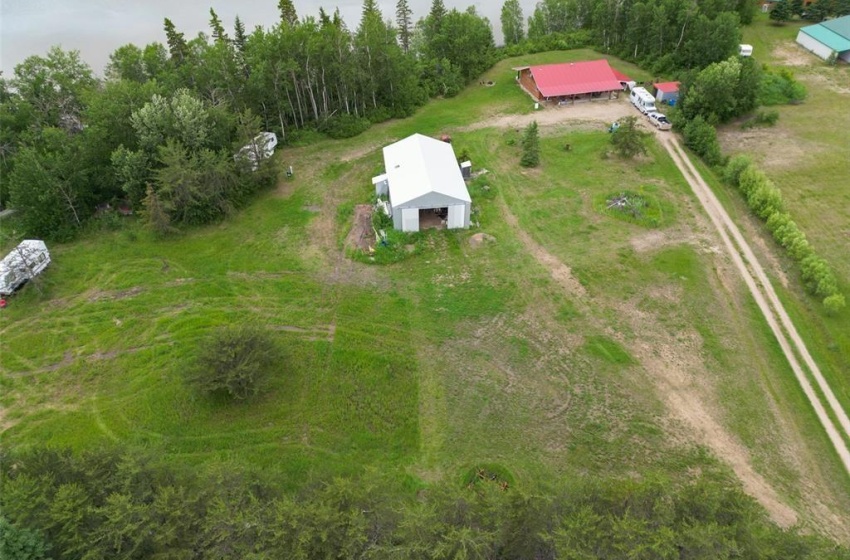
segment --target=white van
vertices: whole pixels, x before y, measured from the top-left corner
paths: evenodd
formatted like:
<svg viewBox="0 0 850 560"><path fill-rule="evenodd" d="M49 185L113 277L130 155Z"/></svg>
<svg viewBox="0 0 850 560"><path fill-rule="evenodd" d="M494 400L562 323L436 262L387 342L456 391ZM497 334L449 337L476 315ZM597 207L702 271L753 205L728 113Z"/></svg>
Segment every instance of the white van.
<svg viewBox="0 0 850 560"><path fill-rule="evenodd" d="M0 262L0 295L9 295L26 282L41 273L50 263L50 256L45 243L40 240L24 240Z"/></svg>
<svg viewBox="0 0 850 560"><path fill-rule="evenodd" d="M644 87L637 87L632 89L630 96L630 101L641 113L645 114L656 111L655 103L655 99Z"/></svg>

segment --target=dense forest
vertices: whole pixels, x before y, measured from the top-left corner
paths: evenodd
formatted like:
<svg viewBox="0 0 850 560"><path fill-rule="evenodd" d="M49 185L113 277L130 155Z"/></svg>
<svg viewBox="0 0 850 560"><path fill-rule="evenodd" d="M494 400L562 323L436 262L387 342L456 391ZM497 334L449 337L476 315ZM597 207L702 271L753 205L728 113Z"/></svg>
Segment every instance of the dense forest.
<svg viewBox="0 0 850 560"><path fill-rule="evenodd" d="M231 156L262 130L274 131L284 144L298 139L302 131L315 130L335 138L355 135L374 123L411 114L431 97L454 95L502 57L537 51L588 46L633 60L662 73L697 70L735 54L740 35L739 22L752 18L753 3L742 0L617 2L589 0L546 0L538 4L525 29L524 16L516 0L505 2L500 20L509 46L495 48L491 23L471 9L447 10L441 0L434 0L428 14L416 20L406 0L399 0L394 18L380 12L374 0L364 0L360 22L352 30L337 12L299 17L291 0L279 0L280 20L249 32L238 18L228 29L211 8L209 33L187 39L168 18L164 19L165 44L124 45L112 53L103 79L98 78L76 53L54 48L43 56L28 57L0 87L0 170L5 178L0 187L0 205L20 210L21 235L61 240L73 237L95 214L96 207L121 201L143 213L158 231L219 219L245 201L251 193L274 181L274 168L255 174Z"/></svg>
<svg viewBox="0 0 850 560"><path fill-rule="evenodd" d="M551 487L528 493L485 469L472 469L465 480L449 481L413 492L376 473L367 473L358 480L338 479L312 484L293 495L281 493L275 485L249 474L222 468L203 474L160 466L152 457L112 449L76 454L46 450L2 458L4 518L0 517L0 556L16 560L63 559L171 559L236 558L347 559L351 558L591 560L596 558L642 560L747 558L769 560L850 558L850 551L813 536L782 530L770 523L752 499L725 484L721 476L704 474L681 484L647 475L643 481L625 480L561 481Z"/></svg>

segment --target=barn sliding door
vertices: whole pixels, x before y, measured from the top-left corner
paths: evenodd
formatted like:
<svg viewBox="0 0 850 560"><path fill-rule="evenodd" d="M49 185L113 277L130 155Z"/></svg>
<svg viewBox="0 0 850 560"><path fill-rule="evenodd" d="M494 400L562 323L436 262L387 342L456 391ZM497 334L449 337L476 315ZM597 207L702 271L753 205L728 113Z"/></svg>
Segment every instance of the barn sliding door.
<svg viewBox="0 0 850 560"><path fill-rule="evenodd" d="M466 222L466 205L462 204L457 205L448 206L448 213L447 226L449 229L464 228L468 226Z"/></svg>
<svg viewBox="0 0 850 560"><path fill-rule="evenodd" d="M407 232L415 232L419 231L419 208L406 208L402 210L402 231Z"/></svg>

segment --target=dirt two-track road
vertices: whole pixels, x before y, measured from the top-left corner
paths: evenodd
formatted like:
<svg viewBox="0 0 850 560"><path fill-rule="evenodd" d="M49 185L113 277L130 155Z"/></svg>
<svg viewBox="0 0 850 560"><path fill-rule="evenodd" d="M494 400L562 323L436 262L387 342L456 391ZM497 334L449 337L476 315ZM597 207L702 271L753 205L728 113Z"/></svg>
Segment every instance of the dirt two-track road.
<svg viewBox="0 0 850 560"><path fill-rule="evenodd" d="M850 474L850 453L844 437L850 438L850 420L827 383L775 292L764 270L744 236L696 169L673 132L654 131L659 142L670 155L708 216L731 261L748 288L776 339L846 471ZM715 422L710 413L699 414L700 418L690 418L687 402L699 409L699 400L662 388L667 382L658 382L663 393L670 393L665 400L677 415L701 435L697 436L734 469L747 491L762 503L776 522L783 526L793 525L797 520L796 513L785 505L767 481L753 470L748 454L732 435ZM621 100L586 104L561 108L550 108L527 115L495 115L464 129L495 128L520 128L536 120L542 128L561 125L580 128L590 125L596 128L625 116L638 114L630 104ZM568 266L550 255L527 234L520 231L520 238L537 259L558 281L561 269L569 270ZM510 215L510 224L519 230L517 219ZM641 117L642 126L650 125ZM718 429L706 429L707 423ZM823 398L815 391L815 385Z"/></svg>
<svg viewBox="0 0 850 560"><path fill-rule="evenodd" d="M677 137L670 134L658 133L659 141L668 152L688 182L722 239L729 255L743 278L778 342L796 377L835 449L846 470L850 475L850 452L840 432L850 438L850 420L823 376L775 292L764 270L737 226L732 220L715 195L702 178L680 145ZM803 363L814 379L838 422L838 427L831 419L806 374Z"/></svg>

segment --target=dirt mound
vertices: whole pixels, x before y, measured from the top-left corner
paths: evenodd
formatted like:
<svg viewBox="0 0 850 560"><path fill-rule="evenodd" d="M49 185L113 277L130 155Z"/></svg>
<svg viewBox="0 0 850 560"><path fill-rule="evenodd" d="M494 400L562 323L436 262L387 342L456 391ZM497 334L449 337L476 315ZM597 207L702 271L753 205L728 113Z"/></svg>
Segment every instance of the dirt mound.
<svg viewBox="0 0 850 560"><path fill-rule="evenodd" d="M471 236L469 240L469 244L474 248L478 248L486 244L491 243L496 241L496 238L494 236L484 233L478 233Z"/></svg>

